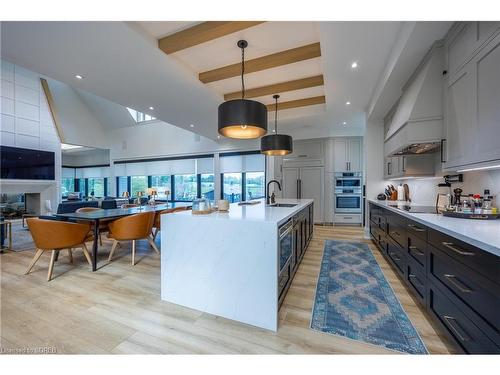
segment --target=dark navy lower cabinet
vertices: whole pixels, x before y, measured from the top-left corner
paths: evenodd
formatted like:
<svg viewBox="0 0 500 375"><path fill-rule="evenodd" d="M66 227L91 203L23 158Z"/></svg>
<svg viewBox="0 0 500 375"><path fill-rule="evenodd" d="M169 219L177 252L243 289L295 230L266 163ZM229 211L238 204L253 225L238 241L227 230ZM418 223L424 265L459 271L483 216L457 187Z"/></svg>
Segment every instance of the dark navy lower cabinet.
<svg viewBox="0 0 500 375"><path fill-rule="evenodd" d="M397 213L370 203L370 234L374 243L405 283L408 289L420 303L445 335L464 353L477 354L487 354L500 353L500 258L448 235L411 220Z"/></svg>

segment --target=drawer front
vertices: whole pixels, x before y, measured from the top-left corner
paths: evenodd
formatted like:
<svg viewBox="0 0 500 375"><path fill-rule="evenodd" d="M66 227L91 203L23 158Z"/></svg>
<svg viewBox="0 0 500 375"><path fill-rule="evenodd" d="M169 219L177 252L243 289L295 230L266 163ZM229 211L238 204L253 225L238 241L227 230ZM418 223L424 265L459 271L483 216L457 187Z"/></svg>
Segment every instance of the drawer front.
<svg viewBox="0 0 500 375"><path fill-rule="evenodd" d="M405 218L393 213L389 213L391 214L387 218L387 226L388 234L402 247L406 247L407 237L406 232L406 222Z"/></svg>
<svg viewBox="0 0 500 375"><path fill-rule="evenodd" d="M395 266L400 275L404 277L406 268L406 263L404 251L396 242L388 238L387 241L388 242L387 249L387 254L390 260Z"/></svg>
<svg viewBox="0 0 500 375"><path fill-rule="evenodd" d="M433 246L462 263L474 269L498 284L500 284L500 257L498 257L454 238L434 230L429 230L429 243Z"/></svg>
<svg viewBox="0 0 500 375"><path fill-rule="evenodd" d="M286 286L290 279L291 275L291 266L289 262L283 269L280 273L279 275L278 282L278 290L279 300L283 300L281 299L284 298Z"/></svg>
<svg viewBox="0 0 500 375"><path fill-rule="evenodd" d="M421 303L425 304L426 288L426 282L425 273L421 265L415 261L408 257L407 262L407 268L406 279L409 286L416 292L415 294Z"/></svg>
<svg viewBox="0 0 500 375"><path fill-rule="evenodd" d="M425 241L427 241L428 235L428 231L427 227L421 224L412 221L408 221L407 225L407 229L408 233L410 233L420 238Z"/></svg>
<svg viewBox="0 0 500 375"><path fill-rule="evenodd" d="M408 239L407 250L409 258L411 258L423 267L425 268L426 266L427 243L425 241L409 232L407 235Z"/></svg>
<svg viewBox="0 0 500 375"><path fill-rule="evenodd" d="M402 247L406 247L406 233L402 227L398 227L392 226L389 225L389 228L388 233L394 241L395 241Z"/></svg>
<svg viewBox="0 0 500 375"><path fill-rule="evenodd" d="M500 287L486 278L448 256L438 250L431 248L429 260L429 274L436 279L446 287L486 321L490 324L495 331L500 334Z"/></svg>
<svg viewBox="0 0 500 375"><path fill-rule="evenodd" d="M341 214L336 214L335 213L334 218L335 223L347 223L360 224L362 221L362 216L357 214L345 214L347 215Z"/></svg>
<svg viewBox="0 0 500 375"><path fill-rule="evenodd" d="M439 320L449 333L455 340L467 353L476 354L483 354L500 353L500 348L496 345L442 292L431 284L429 291L429 307L431 311Z"/></svg>

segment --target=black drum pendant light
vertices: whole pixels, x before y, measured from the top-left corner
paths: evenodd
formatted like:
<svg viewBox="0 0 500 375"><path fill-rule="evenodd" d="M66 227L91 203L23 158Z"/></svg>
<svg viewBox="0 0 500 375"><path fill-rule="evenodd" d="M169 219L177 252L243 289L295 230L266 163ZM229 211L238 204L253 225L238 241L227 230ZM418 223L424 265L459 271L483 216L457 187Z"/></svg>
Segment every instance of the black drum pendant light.
<svg viewBox="0 0 500 375"><path fill-rule="evenodd" d="M269 156L281 156L286 155L292 152L293 148L293 142L291 136L282 134L278 134L277 125L278 101L279 95L274 95L273 97L275 100L275 134L267 135L261 138L261 153L265 154Z"/></svg>
<svg viewBox="0 0 500 375"><path fill-rule="evenodd" d="M263 104L259 102L245 99L244 72L244 50L248 45L247 41L241 40L236 44L242 51L241 77L242 89L242 98L234 100L227 101L221 104L218 108L218 131L220 135L231 138L242 139L254 139L263 136L267 131L267 107Z"/></svg>

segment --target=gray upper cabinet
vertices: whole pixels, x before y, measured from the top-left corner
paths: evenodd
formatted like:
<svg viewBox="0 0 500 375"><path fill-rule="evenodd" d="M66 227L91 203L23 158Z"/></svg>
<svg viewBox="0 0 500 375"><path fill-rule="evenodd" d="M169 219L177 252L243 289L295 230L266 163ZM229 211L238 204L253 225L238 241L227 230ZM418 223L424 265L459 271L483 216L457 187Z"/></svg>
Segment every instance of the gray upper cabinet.
<svg viewBox="0 0 500 375"><path fill-rule="evenodd" d="M285 160L310 159L324 159L324 151L323 140L319 139L311 139L309 140L299 140L293 142L293 152L283 158Z"/></svg>
<svg viewBox="0 0 500 375"><path fill-rule="evenodd" d="M500 22L466 22L458 24L447 39L447 52L448 76L445 93L445 135L443 169L452 170L488 165L500 161L500 149L498 145L498 135L500 131Z"/></svg>
<svg viewBox="0 0 500 375"><path fill-rule="evenodd" d="M476 137L478 142L475 161L478 162L496 160L500 160L500 146L499 142L500 126L500 34L490 43L489 48L481 51L473 61L474 65L475 74L477 78L476 86L477 90L477 126Z"/></svg>
<svg viewBox="0 0 500 375"><path fill-rule="evenodd" d="M334 169L335 172L346 171L362 171L362 143L361 138L336 138L333 142L333 147Z"/></svg>
<svg viewBox="0 0 500 375"><path fill-rule="evenodd" d="M461 165L473 152L472 147L474 132L472 125L474 121L473 115L474 109L474 83L473 74L469 66L465 66L449 83L446 95L447 96L445 112L445 132L446 140L445 144L446 156L444 160L446 168L452 168Z"/></svg>

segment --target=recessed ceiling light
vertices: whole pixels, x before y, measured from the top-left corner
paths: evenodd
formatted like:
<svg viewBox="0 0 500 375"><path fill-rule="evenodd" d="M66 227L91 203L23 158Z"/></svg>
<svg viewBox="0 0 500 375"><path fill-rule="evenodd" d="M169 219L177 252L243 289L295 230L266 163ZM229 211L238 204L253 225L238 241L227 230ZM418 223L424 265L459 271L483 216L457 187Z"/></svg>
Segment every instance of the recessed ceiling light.
<svg viewBox="0 0 500 375"><path fill-rule="evenodd" d="M155 107L151 106L150 105L149 110L154 110L154 108Z"/></svg>
<svg viewBox="0 0 500 375"><path fill-rule="evenodd" d="M345 121L341 124L346 125L347 125L347 123Z"/></svg>
<svg viewBox="0 0 500 375"><path fill-rule="evenodd" d="M85 77L84 76L77 74L76 76L75 74L75 78L79 80L81 80Z"/></svg>
<svg viewBox="0 0 500 375"><path fill-rule="evenodd" d="M346 103L347 106L351 104L350 100L349 102L348 100Z"/></svg>
<svg viewBox="0 0 500 375"><path fill-rule="evenodd" d="M352 61L351 68L354 69L358 67L358 64L355 60L353 63Z"/></svg>
<svg viewBox="0 0 500 375"><path fill-rule="evenodd" d="M219 135L216 137L219 139L222 137Z"/></svg>
<svg viewBox="0 0 500 375"><path fill-rule="evenodd" d="M193 128L195 126L192 124L190 124L190 127Z"/></svg>

